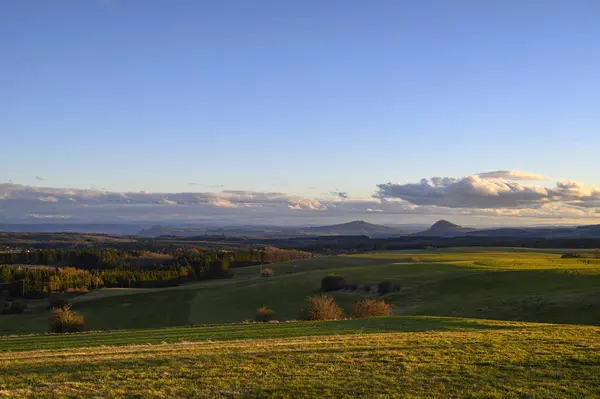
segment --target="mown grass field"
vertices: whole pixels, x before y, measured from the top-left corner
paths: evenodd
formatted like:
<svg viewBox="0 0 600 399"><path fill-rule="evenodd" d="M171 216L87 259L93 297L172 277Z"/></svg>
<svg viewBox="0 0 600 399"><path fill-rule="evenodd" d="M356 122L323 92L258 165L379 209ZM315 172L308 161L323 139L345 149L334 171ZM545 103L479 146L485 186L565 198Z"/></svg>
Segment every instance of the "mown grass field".
<svg viewBox="0 0 600 399"><path fill-rule="evenodd" d="M253 319L255 309L263 305L273 308L281 320L297 319L307 296L318 290L321 278L330 273L344 274L347 281L361 284L375 284L384 279L394 280L403 287L399 293L387 296L385 300L394 306L394 314L469 317L490 319L600 325L600 259L561 259L559 251L542 252L511 249L499 250L464 248L455 250L390 252L346 256L322 257L270 265L275 272L275 278L259 279L260 266L234 269L236 277L230 280L208 281L166 289L139 289L99 290L78 298L73 308L85 315L88 328L96 330L127 328L152 328L234 322ZM36 332L47 332L49 311L42 310L25 314L0 316L0 334ZM340 293L333 296L346 309L361 298L357 294ZM420 262L412 262L411 257L418 257Z"/></svg>
<svg viewBox="0 0 600 399"><path fill-rule="evenodd" d="M64 336L0 337L0 397L142 397L147 398L198 397L273 397L290 398L339 397L390 397L429 398L433 397L544 398L592 398L600 395L600 327L516 323L476 320L418 317L392 317L364 320L290 323L77 334Z"/></svg>
<svg viewBox="0 0 600 399"><path fill-rule="evenodd" d="M237 269L235 279L210 281L162 289L128 290L97 290L74 300L74 309L85 315L88 329L108 331L60 335L51 334L7 335L22 333L43 333L48 330L49 310L43 309L19 315L0 315L0 395L0 397L112 397L142 398L205 397L247 397L312 398L316 397L421 398L441 397L530 398L599 398L600 392L600 259L560 259L560 251L489 250L458 249L436 252L392 252L317 258L272 265L276 277L259 279L260 266ZM264 304L274 308L280 320L296 319L304 305L306 296L318 291L320 280L329 273L343 274L348 282L373 285L384 279L400 283L401 291L385 297L397 316L381 318L319 322L282 322L274 324L238 323L253 318L255 309ZM365 293L333 293L346 310ZM238 324L211 326L206 324L233 322Z"/></svg>

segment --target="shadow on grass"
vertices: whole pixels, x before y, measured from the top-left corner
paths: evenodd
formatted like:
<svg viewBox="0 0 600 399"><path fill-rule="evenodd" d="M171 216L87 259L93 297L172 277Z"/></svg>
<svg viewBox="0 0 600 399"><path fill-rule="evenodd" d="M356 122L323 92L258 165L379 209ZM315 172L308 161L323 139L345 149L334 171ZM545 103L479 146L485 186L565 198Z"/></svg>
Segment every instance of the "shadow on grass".
<svg viewBox="0 0 600 399"><path fill-rule="evenodd" d="M361 330L365 332L372 332L376 333L387 332L415 332L438 331L486 330L516 329L524 327L517 324L494 322L483 320L472 320L441 317L405 316L389 317L334 321L323 323L323 328L334 331Z"/></svg>
<svg viewBox="0 0 600 399"><path fill-rule="evenodd" d="M298 322L271 324L260 324L169 328L149 330L118 330L107 332L96 332L62 335L41 335L6 337L0 339L0 351L27 351L45 349L55 349L80 347L117 346L139 344L159 344L163 343L173 344L181 342L220 341L285 338L373 333L488 330L511 329L523 328L522 325L508 323L438 317L410 316L376 318L318 322Z"/></svg>

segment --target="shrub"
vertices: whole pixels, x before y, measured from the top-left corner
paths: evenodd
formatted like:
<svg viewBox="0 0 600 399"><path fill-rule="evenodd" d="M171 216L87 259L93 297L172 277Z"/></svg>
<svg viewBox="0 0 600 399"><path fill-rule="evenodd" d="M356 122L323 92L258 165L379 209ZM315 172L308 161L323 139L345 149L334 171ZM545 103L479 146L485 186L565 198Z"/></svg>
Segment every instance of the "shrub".
<svg viewBox="0 0 600 399"><path fill-rule="evenodd" d="M346 284L343 276L339 275L331 274L321 279L321 288L323 292L333 291L337 291L345 288Z"/></svg>
<svg viewBox="0 0 600 399"><path fill-rule="evenodd" d="M77 332L81 332L85 330L84 323L84 317L81 315L71 310L70 305L66 305L68 306L54 308L52 311L52 323L51 328L53 332L58 333Z"/></svg>
<svg viewBox="0 0 600 399"><path fill-rule="evenodd" d="M396 284L390 281L381 281L378 285L378 291L379 295L382 295L393 292L398 292L401 288Z"/></svg>
<svg viewBox="0 0 600 399"><path fill-rule="evenodd" d="M343 316L343 312L332 297L321 295L307 297L307 309L305 318L309 320L335 320L340 318Z"/></svg>
<svg viewBox="0 0 600 399"><path fill-rule="evenodd" d="M566 253L562 255L561 258L565 259L566 258L581 258L581 254L575 253Z"/></svg>
<svg viewBox="0 0 600 399"><path fill-rule="evenodd" d="M271 309L266 306L262 306L256 310L255 316L255 320L258 322L267 322L271 321L275 319L275 312Z"/></svg>
<svg viewBox="0 0 600 399"><path fill-rule="evenodd" d="M367 298L353 305L351 309L351 316L354 318L364 318L373 317L388 316L392 315L392 306L389 304L387 304L382 300L377 301L377 300Z"/></svg>
<svg viewBox="0 0 600 399"><path fill-rule="evenodd" d="M262 270L261 277L265 278L266 277L272 277L274 275L274 271L270 268L265 268Z"/></svg>

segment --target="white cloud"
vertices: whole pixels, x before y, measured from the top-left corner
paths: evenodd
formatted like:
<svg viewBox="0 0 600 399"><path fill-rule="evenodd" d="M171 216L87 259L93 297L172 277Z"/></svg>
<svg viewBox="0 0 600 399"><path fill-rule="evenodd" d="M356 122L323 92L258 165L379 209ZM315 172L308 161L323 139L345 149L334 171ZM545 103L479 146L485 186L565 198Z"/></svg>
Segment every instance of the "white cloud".
<svg viewBox="0 0 600 399"><path fill-rule="evenodd" d="M548 203L556 202L575 203L584 206L589 202L600 200L600 191L596 187L570 181L557 182L555 187L548 187L529 185L522 185L512 181L496 179L485 179L478 176L469 176L461 179L449 178L422 179L420 183L408 184L399 184L387 183L378 185L379 191L376 196L383 199L401 199L417 205L432 205L451 208L533 208Z"/></svg>
<svg viewBox="0 0 600 399"><path fill-rule="evenodd" d="M539 180L553 180L546 177L539 175L531 173L513 170L501 170L497 171L494 171L476 174L481 178L488 179L517 180L526 180L530 181Z"/></svg>
<svg viewBox="0 0 600 399"><path fill-rule="evenodd" d="M209 204L216 207L231 208L235 208L239 207L239 206L226 199L217 199L209 201Z"/></svg>
<svg viewBox="0 0 600 399"><path fill-rule="evenodd" d="M383 222L408 217L430 220L442 218L478 217L520 221L527 219L542 220L569 218L580 220L600 220L600 191L595 187L570 181L561 181L552 187L525 185L503 179L484 179L477 175L463 178L436 177L411 184L381 184L375 198L363 200L354 200L328 194L310 198L278 192L261 192L242 190L226 190L218 192L151 193L145 192L110 192L92 189L83 189L32 187L10 184L0 184L0 222L39 219L64 218L67 214L72 222L165 221L219 221L231 220L238 224L247 223L289 223L293 220L301 223L336 222L369 218Z"/></svg>
<svg viewBox="0 0 600 399"><path fill-rule="evenodd" d="M324 204L318 200L314 200L302 198L296 198L288 200L288 208L294 210L309 210L324 211L329 208Z"/></svg>

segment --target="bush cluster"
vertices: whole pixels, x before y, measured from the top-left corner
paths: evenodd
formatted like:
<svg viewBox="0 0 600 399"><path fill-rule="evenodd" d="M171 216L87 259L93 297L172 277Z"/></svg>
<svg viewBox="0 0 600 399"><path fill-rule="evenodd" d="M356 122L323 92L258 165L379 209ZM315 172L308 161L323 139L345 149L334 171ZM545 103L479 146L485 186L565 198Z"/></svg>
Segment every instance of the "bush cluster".
<svg viewBox="0 0 600 399"><path fill-rule="evenodd" d="M304 318L310 320L336 320L343 317L343 311L337 304L333 298L325 295L315 295L307 298L307 309Z"/></svg>
<svg viewBox="0 0 600 399"><path fill-rule="evenodd" d="M84 320L83 316L77 313L72 311L70 305L63 307L57 307L52 310L52 321L51 328L52 332L58 333L81 332L85 330Z"/></svg>
<svg viewBox="0 0 600 399"><path fill-rule="evenodd" d="M323 292L336 291L346 288L346 283L344 277L340 275L332 274L327 275L329 276L324 277L321 281L321 288Z"/></svg>
<svg viewBox="0 0 600 399"><path fill-rule="evenodd" d="M581 254L575 253L565 253L560 257L564 259L569 258L581 258Z"/></svg>
<svg viewBox="0 0 600 399"><path fill-rule="evenodd" d="M274 311L266 306L262 306L256 310L255 316L255 320L258 322L268 322L274 320L275 320L276 316Z"/></svg>
<svg viewBox="0 0 600 399"><path fill-rule="evenodd" d="M274 275L274 271L270 268L265 268L262 270L261 277L265 278L268 277L272 277Z"/></svg>
<svg viewBox="0 0 600 399"><path fill-rule="evenodd" d="M362 318L375 317L388 316L392 315L392 307L390 304L386 304L383 300L376 300L367 298L353 305L351 309L351 316L354 318Z"/></svg>

